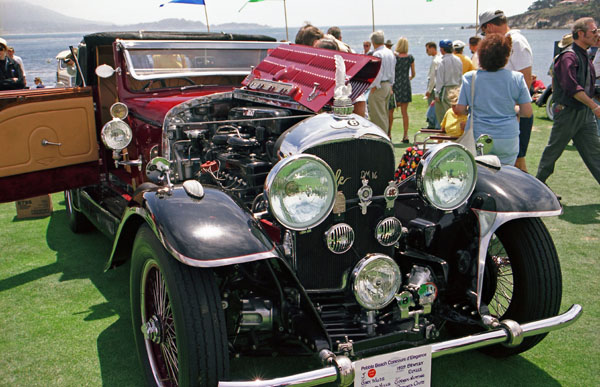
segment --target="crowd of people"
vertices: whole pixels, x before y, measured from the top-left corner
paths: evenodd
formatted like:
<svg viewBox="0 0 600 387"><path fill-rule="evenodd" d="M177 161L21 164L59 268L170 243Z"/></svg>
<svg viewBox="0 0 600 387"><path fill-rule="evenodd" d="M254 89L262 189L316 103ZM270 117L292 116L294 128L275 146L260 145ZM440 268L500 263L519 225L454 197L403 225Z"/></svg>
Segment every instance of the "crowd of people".
<svg viewBox="0 0 600 387"><path fill-rule="evenodd" d="M439 129L456 138L471 130L474 137L484 134L490 135L494 140L491 152L499 157L502 163L512 165L528 173L525 159L533 125L532 96L537 96L544 87L532 73L533 55L528 41L518 30L510 28L502 10L483 11L479 16L479 36L470 37L468 44L472 56L468 57L463 53L467 44L460 40L441 39L439 43L429 42L425 45L426 53L432 57L425 93L429 106L426 116L428 127ZM590 48L600 46L600 37L595 21L591 18L581 18L573 24L572 33L565 36L558 46L561 51L554 60L551 69L554 104L554 121L550 137L539 164L537 176L543 183L553 172L555 163L571 139L594 178L600 183L600 99L595 84L600 74L600 54L596 54L592 63ZM395 110L400 109L403 132L402 143L408 143L409 116L408 105L412 100L411 80L415 77L415 59L409 52L409 41L402 36L394 44L389 38L386 42L384 31L374 31L363 44L363 54L375 56L381 60L380 70L367 92L354 101L354 112L369 119L384 130L391 139ZM0 90L27 89L26 75L22 60L4 39L0 38ZM342 33L339 27L330 27L326 34L310 23L299 29L294 43L346 52L353 52L349 45L343 42ZM45 87L41 79L35 78L35 88Z"/></svg>
<svg viewBox="0 0 600 387"><path fill-rule="evenodd" d="M489 153L497 155L503 164L513 165L527 173L526 155L533 125L532 96L537 97L545 87L532 72L533 56L529 43L519 30L511 29L503 10L483 11L479 16L479 36L472 36L468 42L471 57L464 54L467 44L460 40L441 39L438 44L429 41L425 46L426 53L432 57L425 94L429 105L426 118L428 127L438 129L453 137L458 137L471 130L474 137L486 134L493 138L493 147ZM553 171L555 163L571 139L586 165L600 184L600 98L595 92L594 84L600 72L600 55L596 55L592 63L590 48L600 46L600 35L592 18L582 18L573 23L571 42L560 47L562 51L555 59L552 66L555 116L551 135L539 164L537 176L543 183ZM402 142L408 143L408 105L412 100L411 80L415 77L414 57L408 53L409 41L401 36L395 44L389 38L386 42L384 31L375 31L363 44L363 54L374 56L381 59L381 68L367 93L365 110L364 99L355 103L355 112L368 118L391 136L395 109L400 108L403 132ZM350 52L350 47L343 42L340 28L332 27L325 34L312 25L305 25L297 34L295 43Z"/></svg>

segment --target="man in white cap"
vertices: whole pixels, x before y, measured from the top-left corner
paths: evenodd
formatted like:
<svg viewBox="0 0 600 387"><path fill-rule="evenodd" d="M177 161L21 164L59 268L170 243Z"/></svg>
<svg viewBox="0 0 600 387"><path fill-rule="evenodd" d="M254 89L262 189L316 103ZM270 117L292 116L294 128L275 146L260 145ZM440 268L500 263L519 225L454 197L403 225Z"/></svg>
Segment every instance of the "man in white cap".
<svg viewBox="0 0 600 387"><path fill-rule="evenodd" d="M370 120L386 132L390 133L391 129L389 126L388 105L392 88L395 78L395 69L396 59L392 51L384 46L385 40L383 31L376 31L371 34L370 39L374 47L374 51L372 55L381 59L381 65L380 70L370 87L370 91L367 102Z"/></svg>
<svg viewBox="0 0 600 387"><path fill-rule="evenodd" d="M9 90L22 89L25 87L21 68L19 64L14 61L7 55L8 47L6 40L0 38L0 90Z"/></svg>
<svg viewBox="0 0 600 387"><path fill-rule="evenodd" d="M531 86L532 80L532 73L533 57L531 48L526 38L521 34L519 30L509 28L506 17L501 9L494 11L485 11L479 14L479 30L483 34L499 33L511 37L512 41L512 49L506 69L521 72L524 76L528 90ZM519 153L516 161L515 166L527 173L525 158L530 137L533 124L533 116L529 118L520 117L519 128L520 132L519 139Z"/></svg>
<svg viewBox="0 0 600 387"><path fill-rule="evenodd" d="M463 52L465 45L464 41L458 40L454 40L453 45L454 55L460 59L462 63L462 75L469 71L476 69L471 60L464 55Z"/></svg>

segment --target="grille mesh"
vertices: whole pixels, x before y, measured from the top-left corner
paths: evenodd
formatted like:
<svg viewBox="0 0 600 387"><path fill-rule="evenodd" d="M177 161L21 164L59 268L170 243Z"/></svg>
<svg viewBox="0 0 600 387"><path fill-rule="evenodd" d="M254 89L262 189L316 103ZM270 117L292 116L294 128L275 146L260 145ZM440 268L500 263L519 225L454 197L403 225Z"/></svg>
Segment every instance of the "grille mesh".
<svg viewBox="0 0 600 387"><path fill-rule="evenodd" d="M368 253L381 253L391 255L394 247L383 247L375 239L374 233L377 223L384 217L385 201L374 202L368 207L366 215L362 215L360 207L355 203L347 206L346 213L339 216L331 215L320 225L307 233L297 235L297 275L307 289L341 289L345 275ZM358 190L362 186L361 177L367 178L375 196L382 195L394 173L394 158L393 151L389 143L376 139L355 139L347 141L324 144L310 149L304 152L316 155L328 163L335 173L339 170L339 179L347 179L344 184L338 186L348 200L356 199ZM355 240L353 248L343 254L334 254L327 249L324 239L324 234L334 223L346 222L355 230Z"/></svg>

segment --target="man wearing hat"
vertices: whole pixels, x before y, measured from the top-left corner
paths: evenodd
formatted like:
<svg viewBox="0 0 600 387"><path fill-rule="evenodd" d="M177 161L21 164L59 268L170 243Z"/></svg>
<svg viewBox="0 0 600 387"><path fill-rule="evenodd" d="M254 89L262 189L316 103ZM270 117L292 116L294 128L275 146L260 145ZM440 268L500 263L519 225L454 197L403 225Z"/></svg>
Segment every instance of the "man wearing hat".
<svg viewBox="0 0 600 387"><path fill-rule="evenodd" d="M555 163L561 155L569 141L573 141L585 164L600 185L600 138L597 132L596 119L600 117L600 105L593 99L594 93L594 80L596 75L589 56L587 50L598 41L599 35L594 19L588 17L575 20L572 29L573 44L565 49L555 58L554 65L553 80L554 120L548 143L543 152L536 176L540 181L545 182L554 170Z"/></svg>
<svg viewBox="0 0 600 387"><path fill-rule="evenodd" d="M506 69L521 72L524 76L528 90L531 86L532 80L532 73L533 57L531 48L526 38L517 30L510 29L507 23L507 19L502 10L484 11L479 16L479 31L483 34L499 33L511 37L512 41L512 49ZM519 126L519 153L516 161L515 166L527 173L525 158L533 124L533 116L529 118L520 117Z"/></svg>
<svg viewBox="0 0 600 387"><path fill-rule="evenodd" d="M442 60L436 72L435 91L435 112L437 121L441 123L446 112L451 105L447 95L454 89L459 88L462 81L462 72L463 66L461 60L452 54L453 50L453 45L451 40L446 39L440 41L439 45L442 56Z"/></svg>
<svg viewBox="0 0 600 387"><path fill-rule="evenodd" d="M0 90L8 90L23 89L25 86L21 66L7 55L8 47L6 40L0 38Z"/></svg>
<svg viewBox="0 0 600 387"><path fill-rule="evenodd" d="M463 52L465 45L464 41L459 40L455 40L454 42L453 40L453 47L454 55L458 57L461 61L463 66L462 73L464 74L469 71L474 70L476 69L471 60L464 55Z"/></svg>

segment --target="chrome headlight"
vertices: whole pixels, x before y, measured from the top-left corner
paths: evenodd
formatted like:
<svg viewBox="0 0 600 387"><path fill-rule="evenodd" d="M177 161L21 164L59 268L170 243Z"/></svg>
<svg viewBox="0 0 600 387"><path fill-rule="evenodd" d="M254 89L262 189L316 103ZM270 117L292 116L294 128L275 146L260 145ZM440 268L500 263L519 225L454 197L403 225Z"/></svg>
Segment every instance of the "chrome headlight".
<svg viewBox="0 0 600 387"><path fill-rule="evenodd" d="M422 160L417 168L416 177L418 191L428 203L441 210L453 210L464 204L474 190L477 176L477 169L474 157L469 151L460 144L452 143L445 143L431 150L429 156Z"/></svg>
<svg viewBox="0 0 600 387"><path fill-rule="evenodd" d="M362 259L356 266L352 273L352 285L354 294L359 304L365 308L371 310L375 310L382 309L390 303L399 289L401 284L401 273L399 268L393 259L388 256L381 254L371 254Z"/></svg>
<svg viewBox="0 0 600 387"><path fill-rule="evenodd" d="M120 150L126 148L132 140L132 131L130 127L123 121L119 119L115 118L114 119L106 123L103 127L101 131L101 136L102 140L106 147L112 150Z"/></svg>
<svg viewBox="0 0 600 387"><path fill-rule="evenodd" d="M337 188L335 177L330 167L322 160L316 156L305 154L300 154L285 158L276 164L266 177L265 190L269 204L269 208L274 217L284 226L293 230L305 230L317 226L331 213L334 203L335 195Z"/></svg>

